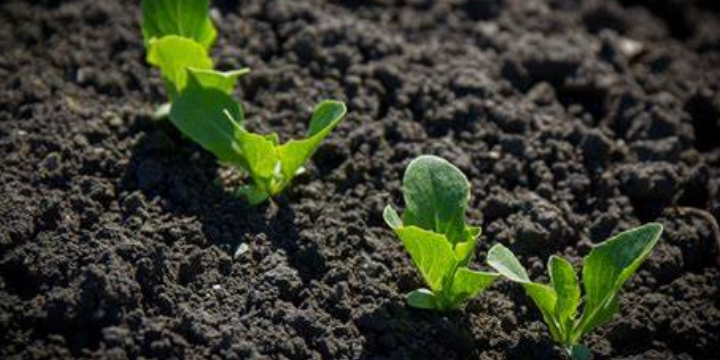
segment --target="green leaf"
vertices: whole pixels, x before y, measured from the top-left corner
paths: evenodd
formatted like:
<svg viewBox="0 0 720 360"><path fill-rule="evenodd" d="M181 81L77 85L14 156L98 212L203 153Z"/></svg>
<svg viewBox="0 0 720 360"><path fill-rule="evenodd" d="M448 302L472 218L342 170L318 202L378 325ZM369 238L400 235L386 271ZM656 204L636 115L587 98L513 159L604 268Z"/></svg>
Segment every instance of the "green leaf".
<svg viewBox="0 0 720 360"><path fill-rule="evenodd" d="M465 228L463 237L465 240L461 242L456 243L454 248L456 256L461 266L467 266L471 260L475 250L478 238L482 231L480 227L475 227L469 226Z"/></svg>
<svg viewBox="0 0 720 360"><path fill-rule="evenodd" d="M193 77L201 85L206 88L215 88L220 90L229 95L233 93L236 84L239 77L250 72L250 68L245 68L237 70L224 72L210 69L203 69L188 67L189 76Z"/></svg>
<svg viewBox="0 0 720 360"><path fill-rule="evenodd" d="M557 256L551 256L548 265L548 271L550 275L552 285L557 296L557 300L554 311L555 315L564 334L569 334L573 329L573 320L577 309L581 301L581 292L575 272L571 264L566 260Z"/></svg>
<svg viewBox="0 0 720 360"><path fill-rule="evenodd" d="M435 295L429 290L424 288L420 288L409 293L405 296L409 305L416 308L432 310L430 309L438 309Z"/></svg>
<svg viewBox="0 0 720 360"><path fill-rule="evenodd" d="M175 35L190 39L202 45L205 50L209 49L217 36L217 32L209 16L209 0L142 0L142 30L146 46L154 40L170 35Z"/></svg>
<svg viewBox="0 0 720 360"><path fill-rule="evenodd" d="M526 270L511 251L506 247L501 244L495 244L489 251L487 257L487 263L502 275L512 281L520 283L529 283L530 281Z"/></svg>
<svg viewBox="0 0 720 360"><path fill-rule="evenodd" d="M457 270L454 276L449 294L448 295L450 305L449 308L454 308L458 306L462 303L475 296L491 285L498 276L498 274L471 270L467 268L463 267Z"/></svg>
<svg viewBox="0 0 720 360"><path fill-rule="evenodd" d="M239 165L243 160L241 147L237 140L243 131L241 127L244 117L241 106L222 91L215 89L206 89L192 84L173 102L170 112L170 120L182 133L213 154L222 161Z"/></svg>
<svg viewBox="0 0 720 360"><path fill-rule="evenodd" d="M658 241L663 228L659 223L651 223L646 225L621 233L595 246L584 260L583 275L583 280L585 291L585 307L580 327L580 337L613 318L611 311L616 310L616 297L622 285L639 267L648 256Z"/></svg>
<svg viewBox="0 0 720 360"><path fill-rule="evenodd" d="M470 185L464 174L452 164L445 160L435 156L425 155L414 159L407 168L403 180L403 190L406 206L404 220L407 225L414 225L424 229L447 235L448 239L454 244L464 240L465 220L464 216L470 193Z"/></svg>
<svg viewBox="0 0 720 360"><path fill-rule="evenodd" d="M279 159L276 147L273 142L267 139L266 136L252 133L242 130L237 138L241 152L245 160L245 169L249 172L255 183L258 187L272 195L271 189L278 176Z"/></svg>
<svg viewBox="0 0 720 360"><path fill-rule="evenodd" d="M383 215L384 219L388 226L389 226L393 229L399 228L403 226L402 220L401 219L394 208L390 205L387 205L384 210Z"/></svg>
<svg viewBox="0 0 720 360"><path fill-rule="evenodd" d="M266 201L269 199L269 195L267 192L253 184L240 186L236 191L236 194L243 197L250 205L257 205Z"/></svg>
<svg viewBox="0 0 720 360"><path fill-rule="evenodd" d="M279 135L276 133L270 133L263 136L274 145L277 146L279 143Z"/></svg>
<svg viewBox="0 0 720 360"><path fill-rule="evenodd" d="M531 282L527 274L526 270L511 251L501 244L497 244L489 250L487 258L487 263L501 275L510 280L521 284L525 290L527 295L532 299L541 312L544 320L555 340L560 342L563 337L555 313L557 298L555 291L552 287L542 284Z"/></svg>
<svg viewBox="0 0 720 360"><path fill-rule="evenodd" d="M593 355L591 351L588 347L581 345L573 345L567 349L568 354L572 360L593 360Z"/></svg>
<svg viewBox="0 0 720 360"><path fill-rule="evenodd" d="M277 151L282 165L282 174L285 182L288 184L302 166L313 154L324 139L342 119L347 111L344 103L337 101L327 100L320 103L316 108L310 123L308 137L301 140L292 140L278 147Z"/></svg>
<svg viewBox="0 0 720 360"><path fill-rule="evenodd" d="M172 99L176 98L181 91L186 87L188 75L187 69L191 67L197 69L211 69L213 66L213 62L202 47L198 43L182 37L170 35L150 42L150 49L148 53L147 60L149 63L160 68L168 90L168 96Z"/></svg>
<svg viewBox="0 0 720 360"><path fill-rule="evenodd" d="M608 302L596 311L591 324L587 323L583 325L582 321L573 334L573 342L579 342L581 338L589 333L593 330L611 321L613 317L620 309L620 304L616 296L608 300ZM585 310L583 314L584 316L589 310Z"/></svg>
<svg viewBox="0 0 720 360"><path fill-rule="evenodd" d="M413 226L393 228L411 256L414 263L419 270L423 278L434 294L438 294L442 292L448 276L452 275L452 273L457 265L452 247L443 234L439 234Z"/></svg>
<svg viewBox="0 0 720 360"><path fill-rule="evenodd" d="M557 317L555 311L557 300L557 295L552 287L544 284L530 282L523 285L527 295L531 297L538 308L541 312L544 321L548 327L554 340L562 343L564 337Z"/></svg>

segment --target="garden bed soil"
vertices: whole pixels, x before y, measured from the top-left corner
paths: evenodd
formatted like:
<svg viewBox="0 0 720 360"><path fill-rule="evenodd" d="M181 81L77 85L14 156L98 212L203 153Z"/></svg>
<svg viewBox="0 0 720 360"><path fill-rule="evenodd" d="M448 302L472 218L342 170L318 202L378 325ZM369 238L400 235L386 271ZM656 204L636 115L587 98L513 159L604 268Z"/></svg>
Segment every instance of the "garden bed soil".
<svg viewBox="0 0 720 360"><path fill-rule="evenodd" d="M220 35L212 53L221 69L251 66L235 94L245 106L252 130L278 130L283 138L302 135L313 106L323 98L338 98L348 102L349 114L315 156L307 171L277 202L251 208L231 194L238 177L164 122L152 121L152 111L165 99L159 75L145 64L137 1L57 0L7 1L0 3L0 348L2 359L484 359L561 359L536 309L517 286L501 280L458 312L438 313L408 308L402 294L423 285L402 246L381 219L385 204L402 205L399 180L409 160L423 153L446 157L466 173L473 185L469 221L485 229L472 267L482 268L487 248L498 241L516 251L534 279L546 280L544 262L550 254L563 254L577 266L592 244L643 222L660 221L666 229L656 250L624 289L621 314L586 340L599 359L717 359L720 340L720 276L717 221L720 216L720 25L717 2L688 0L573 1L569 0L214 1L212 13Z"/></svg>

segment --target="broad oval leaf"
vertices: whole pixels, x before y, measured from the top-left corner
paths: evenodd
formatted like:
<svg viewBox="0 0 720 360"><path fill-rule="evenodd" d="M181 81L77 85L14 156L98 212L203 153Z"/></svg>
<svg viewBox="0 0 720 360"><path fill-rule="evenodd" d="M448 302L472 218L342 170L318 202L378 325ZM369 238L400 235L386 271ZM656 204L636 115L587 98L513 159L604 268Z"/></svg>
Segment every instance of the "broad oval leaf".
<svg viewBox="0 0 720 360"><path fill-rule="evenodd" d="M149 63L160 68L162 76L168 90L168 95L171 99L175 99L186 86L188 77L188 68L203 70L211 69L213 65L212 59L208 55L206 51L197 43L191 40L182 37L170 35L150 42L150 47L147 58Z"/></svg>
<svg viewBox="0 0 720 360"><path fill-rule="evenodd" d="M395 228L394 230L411 256L414 263L432 292L438 294L442 292L447 278L452 274L453 270L457 265L452 247L443 234L439 234L413 226Z"/></svg>
<svg viewBox="0 0 720 360"><path fill-rule="evenodd" d="M595 245L588 256L584 258L583 273L583 282L585 290L585 307L581 323L581 330L584 334L608 321L613 315L607 313L615 308L613 304L622 285L639 267L648 256L658 241L663 229L662 225L657 223L651 223L628 231L623 232L599 244Z"/></svg>
<svg viewBox="0 0 720 360"><path fill-rule="evenodd" d="M465 220L464 216L470 194L470 185L464 174L457 168L446 160L436 156L424 155L413 160L406 169L403 180L403 190L406 206L404 214L404 220L407 225L412 225L446 235L453 245L464 240Z"/></svg>
<svg viewBox="0 0 720 360"><path fill-rule="evenodd" d="M313 154L324 139L343 118L346 112L345 104L339 101L327 100L322 102L316 107L309 126L308 137L300 140L292 140L278 147L278 154L282 167L282 174L285 183L289 183L302 166Z"/></svg>
<svg viewBox="0 0 720 360"><path fill-rule="evenodd" d="M243 160L240 146L237 139L242 130L240 125L244 117L241 106L229 96L217 89L208 89L197 86L191 85L173 102L170 112L170 120L182 133L216 156L220 161L236 164L241 164Z"/></svg>
<svg viewBox="0 0 720 360"><path fill-rule="evenodd" d="M142 0L142 32L147 46L154 40L170 35L175 35L190 39L202 45L205 50L209 49L217 36L217 32L209 16L209 0Z"/></svg>

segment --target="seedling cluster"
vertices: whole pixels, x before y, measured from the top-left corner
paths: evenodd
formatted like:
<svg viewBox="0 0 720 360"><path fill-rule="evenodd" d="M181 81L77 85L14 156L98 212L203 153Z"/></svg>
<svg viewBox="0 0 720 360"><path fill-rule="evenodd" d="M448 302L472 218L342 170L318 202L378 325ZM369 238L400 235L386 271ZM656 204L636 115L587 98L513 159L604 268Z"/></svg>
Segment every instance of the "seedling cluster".
<svg viewBox="0 0 720 360"><path fill-rule="evenodd" d="M386 222L400 239L427 286L410 292L407 297L409 305L417 308L444 311L457 309L491 285L499 276L520 284L539 309L553 339L565 348L572 359L591 359L591 351L579 343L591 331L608 322L619 309L618 295L623 284L633 275L655 246L662 231L661 224L651 223L619 234L595 246L583 262L582 276L583 298L579 278L570 262L558 256L551 256L547 265L551 284L536 283L530 280L527 272L512 252L501 244L494 245L488 253L487 263L495 272L478 271L470 267L481 229L468 224L465 215L470 197L470 183L461 171L444 159L433 156L420 156L411 162L405 172L402 185L405 207L402 217L391 205L386 207L383 215ZM158 117L166 117L184 134L222 161L245 171L253 181L237 190L252 204L261 203L281 193L303 169L303 165L346 114L345 104L337 101L323 101L315 108L306 138L281 143L277 134L256 134L245 129L243 107L231 97L239 77L250 71L246 68L225 72L214 69L214 63L208 52L218 34L209 16L209 0L142 0L143 17L142 30L147 51L147 61L160 69L170 103L158 111Z"/></svg>
<svg viewBox="0 0 720 360"><path fill-rule="evenodd" d="M243 107L231 97L239 77L249 72L248 68L225 72L213 69L214 64L208 52L218 34L209 16L209 4L207 0L144 0L142 4L143 14L142 28L147 52L147 61L160 69L171 105L161 107L157 113L160 118L168 114L171 122L186 136L217 157L220 161L243 170L252 178L252 184L242 186L238 191L250 204L259 204L281 193L296 175L303 171L303 165L314 153L324 139L342 119L346 112L345 104L338 101L323 101L315 108L306 138L281 143L278 133L256 134L245 129Z"/></svg>
<svg viewBox="0 0 720 360"><path fill-rule="evenodd" d="M621 233L595 246L584 260L582 275L585 295L583 304L579 282L572 265L560 256L551 256L548 265L551 284L532 283L525 269L510 250L501 244L494 245L488 253L487 263L496 273L468 269L481 228L468 226L464 216L469 198L470 186L462 172L445 160L434 156L420 156L409 164L404 175L402 188L406 207L402 219L390 205L384 211L385 221L400 239L428 287L412 291L407 296L408 305L424 309L449 310L456 309L490 285L499 276L520 284L539 309L554 341L562 345L574 360L592 359L592 354L588 348L579 344L583 336L609 321L619 309L618 295L623 284L630 278L649 255L659 239L663 227L659 224L652 223ZM582 304L582 315L577 314Z"/></svg>

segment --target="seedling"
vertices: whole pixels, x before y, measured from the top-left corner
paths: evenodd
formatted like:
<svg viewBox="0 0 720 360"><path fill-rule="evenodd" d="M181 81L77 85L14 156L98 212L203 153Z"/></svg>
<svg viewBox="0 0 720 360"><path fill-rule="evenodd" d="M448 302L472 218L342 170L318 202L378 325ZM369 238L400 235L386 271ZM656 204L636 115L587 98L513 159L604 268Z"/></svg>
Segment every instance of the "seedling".
<svg viewBox="0 0 720 360"><path fill-rule="evenodd" d="M243 128L244 116L242 107L230 97L240 76L250 71L246 68L227 72L216 71L208 51L218 34L209 16L209 2L205 0L143 0L142 6L143 14L142 30L147 51L147 61L161 70L171 104L162 105L155 113L156 118L169 117L172 123L185 135L216 156L219 160L245 170L254 182L250 185L244 186L237 191L252 204L258 204L280 193L303 168L303 164L309 159L323 140L344 116L346 109L343 103L335 101L324 101L316 109L311 121L307 138L280 144L278 134L260 135L249 132Z"/></svg>
<svg viewBox="0 0 720 360"><path fill-rule="evenodd" d="M657 223L651 223L622 233L594 246L589 255L584 258L583 263L582 275L585 294L582 315L577 314L581 301L581 292L577 277L572 265L560 256L551 256L548 263L550 285L530 281L527 272L512 252L501 244L494 245L489 252L487 260L488 264L506 278L522 285L527 294L541 311L543 318L554 340L562 345L572 359L579 360L592 359L592 352L586 347L579 344L582 337L602 325L606 324L619 309L618 294L623 284L632 276L647 257L659 239L663 226Z"/></svg>
<svg viewBox="0 0 720 360"><path fill-rule="evenodd" d="M216 156L221 161L245 170L253 180L252 184L241 187L237 192L253 204L258 204L280 193L303 168L303 164L311 157L322 141L343 118L346 111L345 104L337 101L323 101L316 108L310 122L307 138L297 140L291 140L281 145L277 133L262 135L253 133L243 129L244 115L241 105L220 88L206 85L194 71L187 70L187 85L171 105L170 120L182 133Z"/></svg>
<svg viewBox="0 0 720 360"><path fill-rule="evenodd" d="M208 52L216 37L217 33L209 16L209 4L207 0L143 0L142 4L143 14L142 29L147 53L147 62L160 69L164 80L169 100L173 101L182 91L186 87L188 70L196 75L196 79L205 87L215 87L229 94L232 93L239 76L248 73L249 69L245 68L233 71L223 72L213 70L214 63ZM170 105L166 103L156 111L155 118L162 118L167 117Z"/></svg>
<svg viewBox="0 0 720 360"><path fill-rule="evenodd" d="M403 191L406 208L401 218L392 206L388 205L384 211L384 219L400 239L429 288L421 288L411 292L406 296L410 306L425 309L448 310L455 309L493 283L498 274L472 270L467 267L474 253L477 240L482 230L478 227L468 226L465 219L465 212L470 195L470 184L462 172L443 158L432 156L420 156L412 161L406 169L403 180Z"/></svg>

